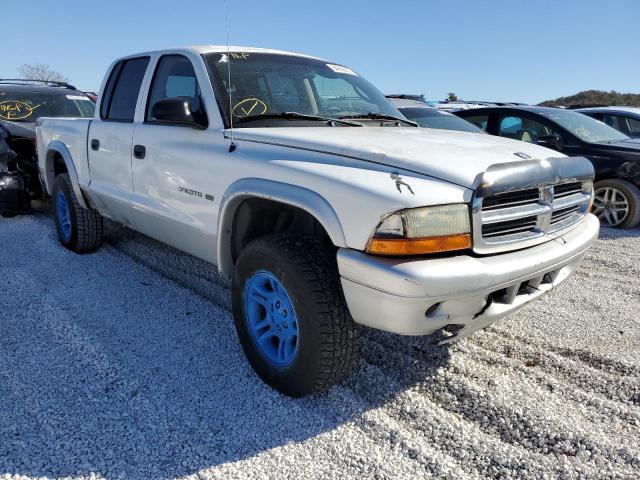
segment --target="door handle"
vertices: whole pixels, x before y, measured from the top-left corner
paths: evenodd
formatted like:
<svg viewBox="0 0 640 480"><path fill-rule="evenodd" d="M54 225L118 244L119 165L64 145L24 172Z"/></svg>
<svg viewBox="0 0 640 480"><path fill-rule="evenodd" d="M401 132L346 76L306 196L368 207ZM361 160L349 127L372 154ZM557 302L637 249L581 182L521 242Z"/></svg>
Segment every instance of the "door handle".
<svg viewBox="0 0 640 480"><path fill-rule="evenodd" d="M100 143L98 139L92 139L90 143L91 147L91 149L95 151L99 150L100 144Z"/></svg>
<svg viewBox="0 0 640 480"><path fill-rule="evenodd" d="M146 150L145 146L141 145L134 145L133 150L134 157L140 159L144 159L146 154Z"/></svg>

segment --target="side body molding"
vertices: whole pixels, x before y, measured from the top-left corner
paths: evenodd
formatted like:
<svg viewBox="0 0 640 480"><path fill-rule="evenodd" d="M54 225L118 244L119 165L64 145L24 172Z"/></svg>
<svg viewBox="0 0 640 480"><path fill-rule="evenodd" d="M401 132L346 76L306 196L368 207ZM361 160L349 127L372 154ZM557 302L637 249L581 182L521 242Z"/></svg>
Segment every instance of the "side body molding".
<svg viewBox="0 0 640 480"><path fill-rule="evenodd" d="M86 209L88 208L79 184L79 180L76 168L71 155L65 144L57 140L54 140L48 145L46 159L46 175L45 180L47 192L51 193L53 190L53 186L55 179L54 164L54 160L56 153L61 156L65 164L72 183L75 194L81 207Z"/></svg>
<svg viewBox="0 0 640 480"><path fill-rule="evenodd" d="M244 199L255 197L268 199L290 205L306 211L314 217L323 226L336 247L346 247L346 239L340 222L336 213L329 203L320 195L308 189L298 186L275 181L253 178L246 178L237 181L230 185L222 198L219 211L217 256L219 270L226 278L231 278L233 270L233 261L231 253L231 233L234 216L237 208Z"/></svg>

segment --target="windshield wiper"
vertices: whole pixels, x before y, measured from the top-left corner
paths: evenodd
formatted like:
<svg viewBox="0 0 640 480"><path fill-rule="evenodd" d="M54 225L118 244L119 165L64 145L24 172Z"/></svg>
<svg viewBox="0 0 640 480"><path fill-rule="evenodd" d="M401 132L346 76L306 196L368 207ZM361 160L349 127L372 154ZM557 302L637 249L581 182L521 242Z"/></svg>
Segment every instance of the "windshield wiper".
<svg viewBox="0 0 640 480"><path fill-rule="evenodd" d="M351 115L341 116L337 118L344 119L362 119L383 120L387 120L406 123L412 126L419 126L416 122L395 116L382 113L374 112L364 113Z"/></svg>
<svg viewBox="0 0 640 480"><path fill-rule="evenodd" d="M360 127L364 126L361 123L329 117L305 114L297 112L283 112L276 114L272 114L254 115L240 118L235 121L237 123L244 123L246 122L264 119L284 119L293 120L297 119L313 121L323 121L329 124L335 123L352 126Z"/></svg>

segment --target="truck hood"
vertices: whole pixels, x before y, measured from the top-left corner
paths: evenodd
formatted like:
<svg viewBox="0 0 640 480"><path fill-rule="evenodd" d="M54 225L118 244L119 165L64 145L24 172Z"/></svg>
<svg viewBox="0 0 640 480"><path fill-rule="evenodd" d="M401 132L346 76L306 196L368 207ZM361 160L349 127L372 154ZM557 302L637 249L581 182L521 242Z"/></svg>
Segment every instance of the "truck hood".
<svg viewBox="0 0 640 480"><path fill-rule="evenodd" d="M482 134L422 128L384 127L286 127L282 128L243 128L234 130L234 139L314 151L372 162L441 179L468 188L473 187L477 176L493 164L515 162L525 159L541 159L564 156L557 152L546 148L514 140Z"/></svg>

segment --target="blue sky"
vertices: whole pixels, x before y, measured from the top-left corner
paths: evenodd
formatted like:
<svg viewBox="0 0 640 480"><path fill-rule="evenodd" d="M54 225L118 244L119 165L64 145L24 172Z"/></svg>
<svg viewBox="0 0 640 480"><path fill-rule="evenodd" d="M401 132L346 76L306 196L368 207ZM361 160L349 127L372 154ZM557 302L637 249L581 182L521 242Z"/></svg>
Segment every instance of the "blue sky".
<svg viewBox="0 0 640 480"><path fill-rule="evenodd" d="M292 50L322 57L350 66L386 93L425 93L429 99L440 99L455 91L461 98L474 99L536 102L589 89L613 90L640 93L640 0L425 0L421 1L335 0L312 1L296 0L228 0L230 7L230 32L232 44ZM63 0L0 0L2 60L0 64L0 78L17 76L17 67L25 63L45 63L69 77L80 89L97 90L108 63L119 56L140 51L192 44L225 44L224 0Z"/></svg>

